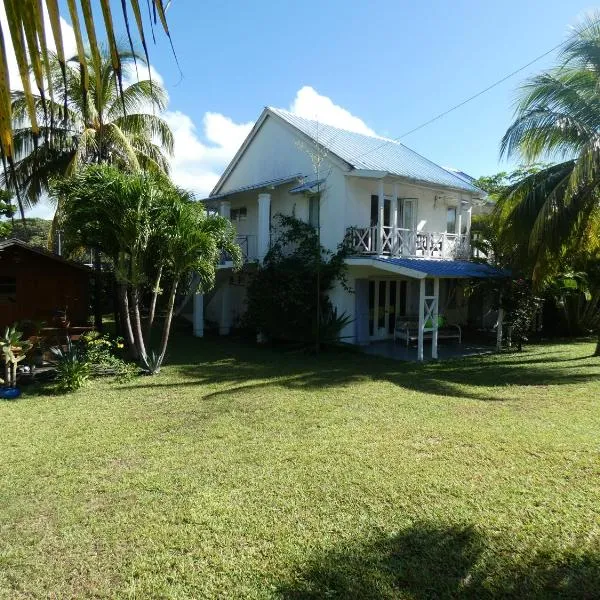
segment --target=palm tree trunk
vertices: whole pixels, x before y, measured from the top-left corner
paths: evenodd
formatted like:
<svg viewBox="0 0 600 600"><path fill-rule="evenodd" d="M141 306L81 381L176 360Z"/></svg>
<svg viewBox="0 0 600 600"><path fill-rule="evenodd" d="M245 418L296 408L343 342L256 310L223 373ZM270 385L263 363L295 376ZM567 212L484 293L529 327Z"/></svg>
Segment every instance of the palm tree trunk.
<svg viewBox="0 0 600 600"><path fill-rule="evenodd" d="M101 298L103 290L103 280L101 260L101 255L97 248L94 251L94 325L97 330L101 332L103 330L102 315L102 305Z"/></svg>
<svg viewBox="0 0 600 600"><path fill-rule="evenodd" d="M139 360L139 352L136 345L133 333L130 316L129 302L126 283L118 283L118 293L121 313L125 339L131 354L134 360Z"/></svg>
<svg viewBox="0 0 600 600"><path fill-rule="evenodd" d="M162 365L166 352L168 344L176 296L178 284L178 280L175 280L172 285L167 308L167 312L164 324L160 353L157 366L157 372Z"/></svg>
<svg viewBox="0 0 600 600"><path fill-rule="evenodd" d="M146 336L146 344L149 345L154 320L156 307L163 267L161 264L158 271L153 289L148 321L147 325Z"/></svg>
<svg viewBox="0 0 600 600"><path fill-rule="evenodd" d="M131 292L132 302L134 315L133 334L139 354L139 358L144 368L148 368L147 354L142 330L139 300L139 291L137 287L133 285Z"/></svg>

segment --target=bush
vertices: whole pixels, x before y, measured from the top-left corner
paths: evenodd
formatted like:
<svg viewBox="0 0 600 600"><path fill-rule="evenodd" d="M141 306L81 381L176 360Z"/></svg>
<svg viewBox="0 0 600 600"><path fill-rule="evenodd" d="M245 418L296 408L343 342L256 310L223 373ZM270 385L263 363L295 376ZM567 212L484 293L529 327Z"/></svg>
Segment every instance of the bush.
<svg viewBox="0 0 600 600"><path fill-rule="evenodd" d="M272 340L280 340L319 345L324 342L334 342L339 340L343 328L350 320L345 314L337 315L328 296L336 281L346 286L346 275L345 259L349 253L349 245L345 241L334 254L320 245L317 229L293 217L275 215L279 223L280 234L265 258L263 265L259 266L248 288L248 309L244 319L247 328Z"/></svg>
<svg viewBox="0 0 600 600"><path fill-rule="evenodd" d="M51 350L57 361L56 373L57 385L57 389L62 392L70 392L78 390L85 385L89 378L90 372L89 365L80 347L73 344L68 338L66 349L59 346L52 347Z"/></svg>
<svg viewBox="0 0 600 600"><path fill-rule="evenodd" d="M80 344L83 355L90 368L91 375L95 377L106 376L114 376L120 381L128 380L135 376L139 370L135 364L123 360L122 355L124 348L124 343L122 338L112 339L108 334L102 335L94 330L85 334L81 337Z"/></svg>

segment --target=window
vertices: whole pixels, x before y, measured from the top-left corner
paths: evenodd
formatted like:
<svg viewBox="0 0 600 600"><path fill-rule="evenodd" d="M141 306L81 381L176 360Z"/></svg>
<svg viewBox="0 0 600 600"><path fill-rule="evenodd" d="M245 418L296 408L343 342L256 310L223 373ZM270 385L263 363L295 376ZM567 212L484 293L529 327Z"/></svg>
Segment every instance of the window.
<svg viewBox="0 0 600 600"><path fill-rule="evenodd" d="M456 207L449 207L447 210L447 221L446 232L452 234L456 234L456 227L457 211Z"/></svg>
<svg viewBox="0 0 600 600"><path fill-rule="evenodd" d="M16 303L16 278L3 276L0 279L0 304Z"/></svg>
<svg viewBox="0 0 600 600"><path fill-rule="evenodd" d="M239 208L231 209L230 214L230 218L232 222L246 221L247 217L247 207L241 207Z"/></svg>
<svg viewBox="0 0 600 600"><path fill-rule="evenodd" d="M401 228L411 230L415 229L415 199L409 199L405 198L403 199L399 199L399 208L400 212L399 219L399 224Z"/></svg>
<svg viewBox="0 0 600 600"><path fill-rule="evenodd" d="M309 223L312 227L316 228L320 228L320 199L318 195L309 197Z"/></svg>

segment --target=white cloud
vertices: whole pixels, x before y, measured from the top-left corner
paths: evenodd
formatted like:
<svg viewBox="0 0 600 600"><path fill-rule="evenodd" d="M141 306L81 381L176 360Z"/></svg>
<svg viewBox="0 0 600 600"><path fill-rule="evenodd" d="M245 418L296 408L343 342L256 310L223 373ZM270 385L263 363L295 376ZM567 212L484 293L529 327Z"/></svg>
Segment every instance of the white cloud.
<svg viewBox="0 0 600 600"><path fill-rule="evenodd" d="M221 174L253 126L253 122L238 124L228 117L218 113L208 112L203 116L202 138L207 142L201 140L194 123L189 116L179 111L169 111L164 116L173 132L175 140L174 156L171 163L172 177L178 185L191 190L202 196L207 196L218 180Z"/></svg>
<svg viewBox="0 0 600 600"><path fill-rule="evenodd" d="M290 107L290 111L299 116L333 126L351 131L368 135L375 135L374 131L366 125L364 121L353 115L346 109L334 103L329 97L319 94L315 89L310 86L303 86L296 94L296 96Z"/></svg>

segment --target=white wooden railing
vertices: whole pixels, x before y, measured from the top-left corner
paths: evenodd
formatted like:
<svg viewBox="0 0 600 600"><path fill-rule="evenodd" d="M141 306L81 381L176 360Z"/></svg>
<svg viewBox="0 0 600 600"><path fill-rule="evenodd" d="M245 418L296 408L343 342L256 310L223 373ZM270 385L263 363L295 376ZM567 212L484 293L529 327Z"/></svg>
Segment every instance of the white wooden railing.
<svg viewBox="0 0 600 600"><path fill-rule="evenodd" d="M372 254L394 256L449 259L470 258L470 240L468 234L454 234L442 232L418 232L414 230L392 227L371 226L372 227L355 227L348 229L356 253L363 254Z"/></svg>

